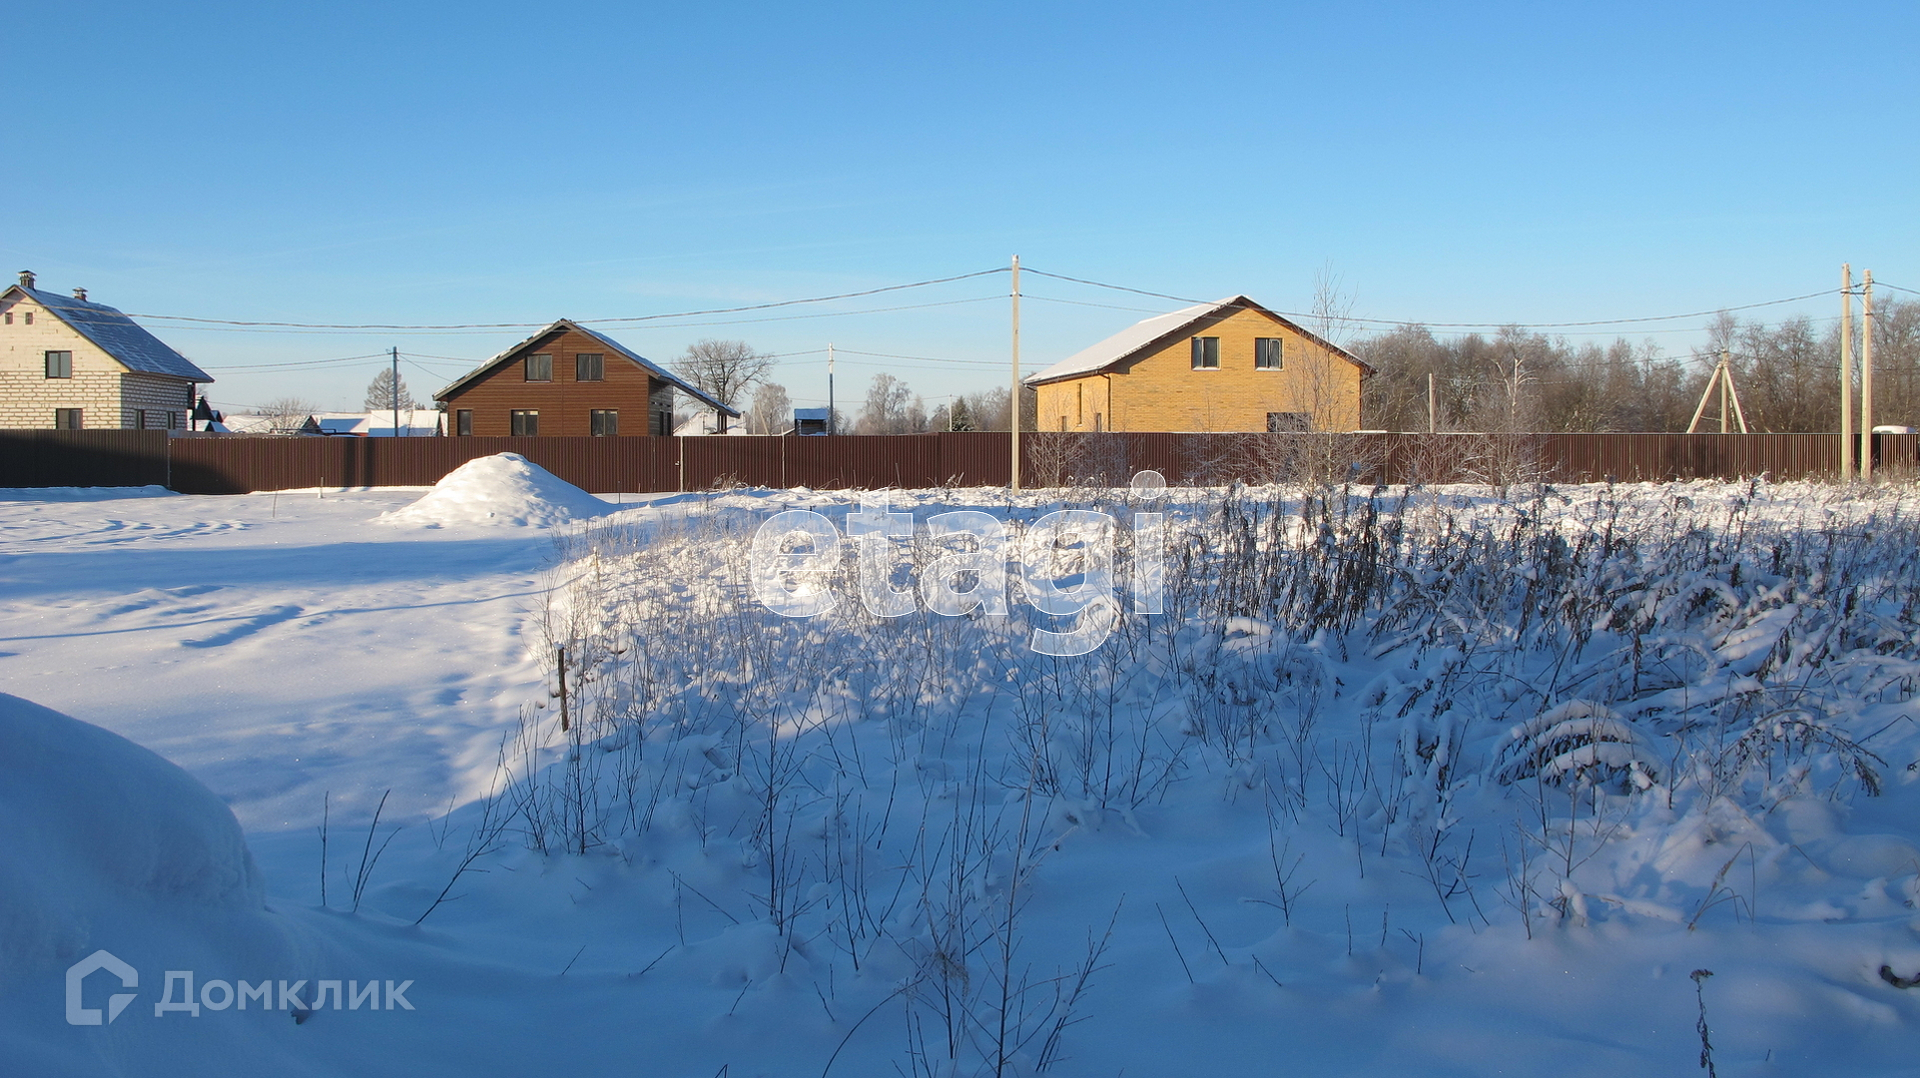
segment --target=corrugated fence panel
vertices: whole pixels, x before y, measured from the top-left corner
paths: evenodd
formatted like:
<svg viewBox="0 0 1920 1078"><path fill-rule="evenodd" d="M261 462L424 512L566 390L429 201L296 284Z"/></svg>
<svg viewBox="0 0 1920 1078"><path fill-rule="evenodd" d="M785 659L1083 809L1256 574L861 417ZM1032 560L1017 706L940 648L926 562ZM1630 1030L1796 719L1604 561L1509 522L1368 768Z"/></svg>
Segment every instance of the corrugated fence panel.
<svg viewBox="0 0 1920 1078"><path fill-rule="evenodd" d="M1011 439L1008 432L955 432L934 434L939 451L938 483L959 486L1004 485L1007 479L1011 452Z"/></svg>
<svg viewBox="0 0 1920 1078"><path fill-rule="evenodd" d="M825 489L1004 484L1011 441L1004 431L896 436L667 438L499 437L392 439L221 436L171 437L160 431L0 431L0 486L120 486L164 483L181 492L213 494L310 487L427 486L470 459L502 452L517 452L561 478L596 493L701 490L723 483ZM1023 485L1040 488L1077 480L1121 484L1143 469L1159 470L1173 484L1259 482L1302 475L1345 476L1357 482L1449 482L1543 477L1557 481L1654 481L1770 475L1778 479L1827 478L1838 472L1839 442L1834 434L1463 434L1311 435L1027 432L1020 443ZM1894 477L1920 472L1920 435L1875 434L1877 466Z"/></svg>
<svg viewBox="0 0 1920 1078"><path fill-rule="evenodd" d="M159 431L111 430L0 430L0 487L127 486L165 485L167 481L167 432Z"/></svg>

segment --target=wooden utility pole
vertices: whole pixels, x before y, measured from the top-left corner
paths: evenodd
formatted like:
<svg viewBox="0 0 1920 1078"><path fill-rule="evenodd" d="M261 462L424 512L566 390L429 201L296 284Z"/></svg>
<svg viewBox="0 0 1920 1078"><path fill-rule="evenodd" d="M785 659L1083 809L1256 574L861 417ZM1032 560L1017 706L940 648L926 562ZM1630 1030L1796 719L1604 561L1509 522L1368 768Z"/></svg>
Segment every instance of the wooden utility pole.
<svg viewBox="0 0 1920 1078"><path fill-rule="evenodd" d="M828 358L828 371L829 411L826 424L826 433L833 436L836 432L834 390L834 346L830 341L827 346Z"/></svg>
<svg viewBox="0 0 1920 1078"><path fill-rule="evenodd" d="M1427 401L1429 416L1429 434L1437 433L1437 400L1434 374L1430 371L1427 376Z"/></svg>
<svg viewBox="0 0 1920 1078"><path fill-rule="evenodd" d="M398 437L400 432L398 417L399 406L399 387L400 383L398 369L397 346L391 349L392 361L392 369L391 398L393 422L393 436ZM369 421L369 429L372 427Z"/></svg>
<svg viewBox="0 0 1920 1078"><path fill-rule="evenodd" d="M1737 421L1740 433L1750 433L1739 401L1730 366L1730 351L1723 349L1722 355L1710 377L1688 427L1687 433L1696 433L1708 403L1717 387L1720 394L1720 433L1731 433L1730 421Z"/></svg>
<svg viewBox="0 0 1920 1078"><path fill-rule="evenodd" d="M1852 280L1850 264L1843 264L1843 286L1841 290L1843 305L1840 350L1840 478L1844 481L1852 478L1854 473L1852 456L1854 450L1852 426L1852 358L1851 351L1852 311L1851 296Z"/></svg>
<svg viewBox="0 0 1920 1078"><path fill-rule="evenodd" d="M1011 323L1010 442L1010 489L1014 492L1021 491L1020 472L1020 420L1022 385L1020 370L1020 321L1019 256L1014 255L1011 264Z"/></svg>
<svg viewBox="0 0 1920 1078"><path fill-rule="evenodd" d="M1873 462L1873 349L1874 315L1872 295L1872 270L1863 270L1863 303L1861 361L1861 432L1860 471L1863 479L1871 479Z"/></svg>

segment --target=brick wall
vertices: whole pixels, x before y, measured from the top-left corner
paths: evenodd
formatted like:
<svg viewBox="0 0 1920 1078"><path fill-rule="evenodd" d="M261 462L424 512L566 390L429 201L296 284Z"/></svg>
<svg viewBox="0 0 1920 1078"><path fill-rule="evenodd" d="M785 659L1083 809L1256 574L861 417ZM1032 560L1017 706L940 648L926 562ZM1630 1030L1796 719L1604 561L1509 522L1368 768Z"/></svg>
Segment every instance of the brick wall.
<svg viewBox="0 0 1920 1078"><path fill-rule="evenodd" d="M159 375L129 372L121 376L121 427L128 429L183 429L192 406L193 386L191 382ZM142 422L142 412L146 414L146 422Z"/></svg>
<svg viewBox="0 0 1920 1078"><path fill-rule="evenodd" d="M0 429L53 429L56 408L82 408L86 427L122 427L121 376L125 367L31 299L17 295L0 302ZM71 351L73 378L47 379L44 354L50 350Z"/></svg>
<svg viewBox="0 0 1920 1078"><path fill-rule="evenodd" d="M1291 326L1254 310L1237 310L1189 330L1160 349L1101 374L1038 386L1038 427L1042 431L1060 431L1063 416L1067 431L1093 431L1097 415L1100 425L1109 431L1265 432L1268 413L1306 413L1317 430L1350 431L1359 428L1360 368L1328 351ZM1192 370L1190 338L1197 336L1219 338L1219 369ZM1254 368L1255 338L1281 338L1284 363L1278 371Z"/></svg>

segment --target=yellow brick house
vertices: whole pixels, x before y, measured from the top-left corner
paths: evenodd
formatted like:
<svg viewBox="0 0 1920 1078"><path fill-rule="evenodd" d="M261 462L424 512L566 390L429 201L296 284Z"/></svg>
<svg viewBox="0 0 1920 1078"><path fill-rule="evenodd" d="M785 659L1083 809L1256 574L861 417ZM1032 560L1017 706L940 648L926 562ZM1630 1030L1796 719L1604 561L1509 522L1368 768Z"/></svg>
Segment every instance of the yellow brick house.
<svg viewBox="0 0 1920 1078"><path fill-rule="evenodd" d="M208 374L118 310L88 299L84 289L75 289L71 297L37 288L33 273L22 270L18 284L0 291L0 429L184 429L195 406L199 385L214 381Z"/></svg>
<svg viewBox="0 0 1920 1078"><path fill-rule="evenodd" d="M1025 379L1037 391L1037 428L1044 431L1172 431L1176 432L1349 431L1360 429L1360 388L1371 368L1351 354L1241 295L1146 319Z"/></svg>

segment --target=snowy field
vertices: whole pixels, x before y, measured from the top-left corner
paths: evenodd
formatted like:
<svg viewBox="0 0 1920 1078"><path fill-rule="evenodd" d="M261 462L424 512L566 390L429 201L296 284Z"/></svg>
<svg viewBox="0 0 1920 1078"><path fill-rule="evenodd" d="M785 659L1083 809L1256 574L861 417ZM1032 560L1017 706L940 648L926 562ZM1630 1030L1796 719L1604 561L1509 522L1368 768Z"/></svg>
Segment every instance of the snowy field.
<svg viewBox="0 0 1920 1078"><path fill-rule="evenodd" d="M593 1075L1593 1075L1701 1073L1703 1017L1720 1075L1920 1074L1920 741L1920 493L1764 484L1416 490L894 491L887 519L845 495L800 490L592 497L496 457L435 489L187 497L156 490L0 491L0 917L0 1075ZM815 511L845 536L834 575L797 556L803 534L781 525L753 572L752 538L776 512ZM1007 531L998 554L927 522L957 511ZM1114 597L1078 615L1039 613L1035 596L1094 593L1110 567ZM138 975L94 971L69 1000L68 968L104 949ZM1076 629L1100 642L1084 655L1042 655L1035 643ZM824 610L808 618L770 612L756 585ZM1147 576L1158 560L1162 613L1139 613ZM75 1005L115 1017L72 1025ZM1144 546L1164 515L1163 556Z"/></svg>

